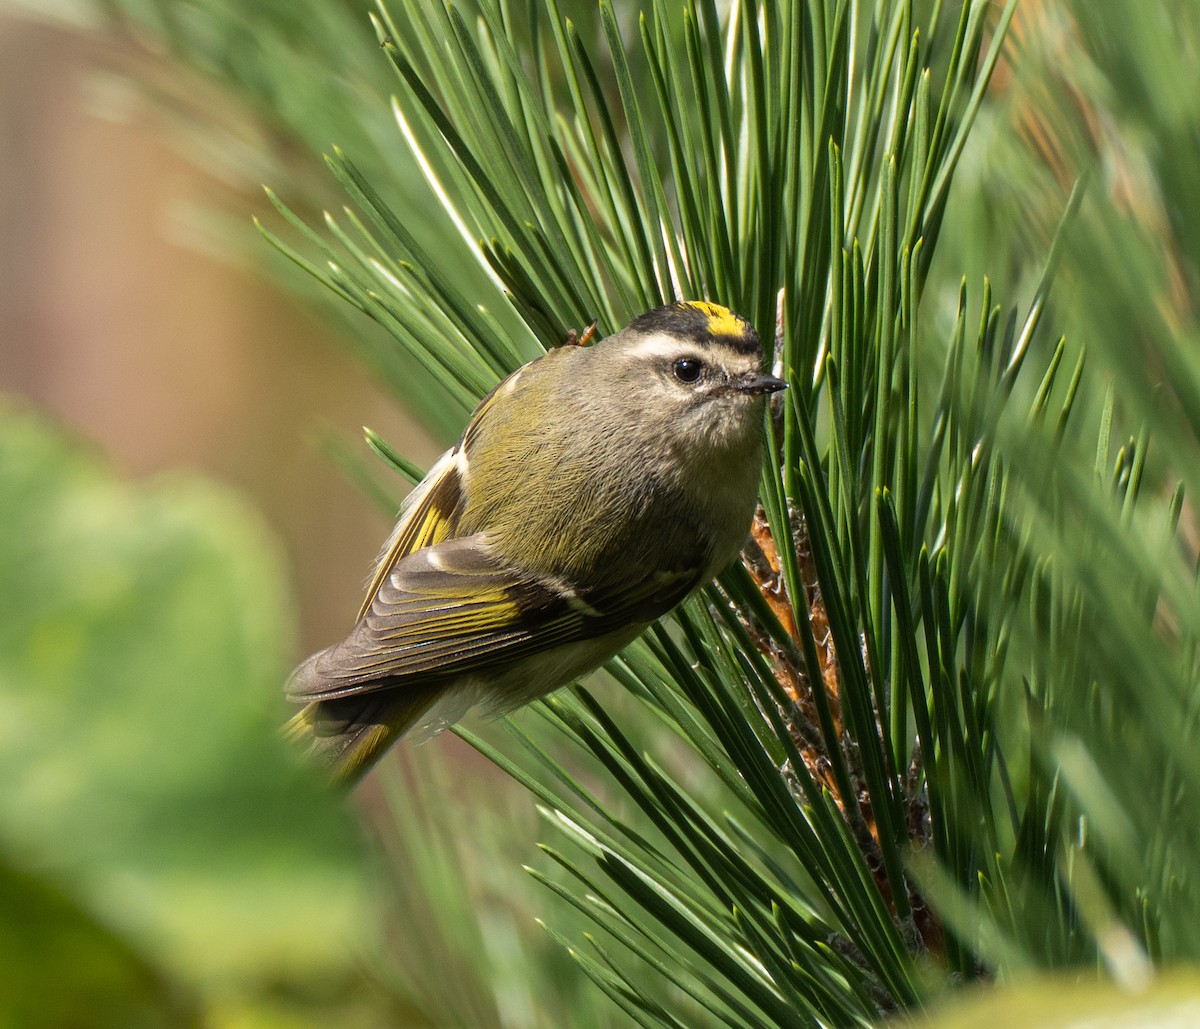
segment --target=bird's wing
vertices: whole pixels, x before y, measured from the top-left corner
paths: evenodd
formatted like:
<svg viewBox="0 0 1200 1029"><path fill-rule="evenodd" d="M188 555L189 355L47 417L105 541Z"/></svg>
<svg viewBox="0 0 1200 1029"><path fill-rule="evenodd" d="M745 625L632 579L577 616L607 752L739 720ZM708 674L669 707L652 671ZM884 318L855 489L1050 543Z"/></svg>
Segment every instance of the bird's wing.
<svg viewBox="0 0 1200 1029"><path fill-rule="evenodd" d="M520 368L498 383L476 408L458 443L442 455L402 505L397 523L382 551L358 615L359 620L367 614L380 588L398 562L418 550L437 544L454 536L466 502L462 471L464 465L462 453L476 434L485 415L505 386L521 375L524 369Z"/></svg>
<svg viewBox="0 0 1200 1029"><path fill-rule="evenodd" d="M464 497L457 459L458 447L444 454L406 500L401 510L399 519L380 556L358 615L360 619L367 614L377 593L397 563L415 551L439 543L453 535L464 504Z"/></svg>
<svg viewBox="0 0 1200 1029"><path fill-rule="evenodd" d="M551 580L529 577L494 557L485 537L477 535L439 542L399 558L383 576L359 622L343 642L316 655L298 669L287 686L290 698L297 701L329 700L433 678L452 677L484 669L497 669L550 649L601 636L627 626L647 623L677 604L699 582L699 569L658 574L628 589L586 592Z"/></svg>

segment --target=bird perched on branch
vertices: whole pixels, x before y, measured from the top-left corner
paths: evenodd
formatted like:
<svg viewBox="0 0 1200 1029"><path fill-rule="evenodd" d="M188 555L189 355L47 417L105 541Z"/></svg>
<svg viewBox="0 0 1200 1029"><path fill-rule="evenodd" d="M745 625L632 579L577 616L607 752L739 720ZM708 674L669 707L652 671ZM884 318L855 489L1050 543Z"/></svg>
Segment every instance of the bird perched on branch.
<svg viewBox="0 0 1200 1029"><path fill-rule="evenodd" d="M307 740L341 782L355 782L401 735L443 729L476 705L488 714L509 711L591 671L732 561L746 538L756 502L762 454L764 398L786 384L763 372L760 339L747 320L716 304L685 301L645 312L622 330L588 347L590 331L508 375L476 408L459 442L442 456L406 501L376 567L359 618L345 640L305 660L287 682L287 697L306 706L288 723L291 734Z"/></svg>

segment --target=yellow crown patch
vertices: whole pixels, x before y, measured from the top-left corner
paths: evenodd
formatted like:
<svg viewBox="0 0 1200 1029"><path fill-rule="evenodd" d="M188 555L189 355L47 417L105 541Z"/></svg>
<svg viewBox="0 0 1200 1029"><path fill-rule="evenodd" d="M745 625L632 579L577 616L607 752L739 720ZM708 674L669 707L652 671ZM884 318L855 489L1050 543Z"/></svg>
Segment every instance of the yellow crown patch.
<svg viewBox="0 0 1200 1029"><path fill-rule="evenodd" d="M708 320L707 330L714 336L727 336L740 337L745 334L746 328L744 321L727 308L707 301L687 301L686 305L702 312Z"/></svg>

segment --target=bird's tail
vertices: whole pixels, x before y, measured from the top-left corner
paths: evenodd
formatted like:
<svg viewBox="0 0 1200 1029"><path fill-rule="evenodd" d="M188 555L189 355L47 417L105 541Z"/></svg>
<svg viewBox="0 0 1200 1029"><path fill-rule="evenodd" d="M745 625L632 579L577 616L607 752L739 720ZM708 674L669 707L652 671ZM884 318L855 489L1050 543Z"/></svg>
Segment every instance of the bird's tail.
<svg viewBox="0 0 1200 1029"><path fill-rule="evenodd" d="M383 690L370 694L309 703L284 725L285 737L307 746L313 755L330 769L334 781L340 785L351 786L358 782L388 748L417 722L435 700L434 694L413 691L397 698L393 690Z"/></svg>

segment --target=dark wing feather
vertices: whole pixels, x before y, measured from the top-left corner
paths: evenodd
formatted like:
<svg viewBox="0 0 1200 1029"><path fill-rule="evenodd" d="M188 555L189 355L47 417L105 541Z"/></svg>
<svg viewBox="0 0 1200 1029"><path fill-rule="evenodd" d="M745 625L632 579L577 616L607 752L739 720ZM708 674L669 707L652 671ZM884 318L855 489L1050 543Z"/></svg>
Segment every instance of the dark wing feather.
<svg viewBox="0 0 1200 1029"><path fill-rule="evenodd" d="M410 683L417 684L505 666L556 647L601 636L626 626L650 621L682 599L697 583L698 571L659 576L627 591L598 594L580 593L558 583L532 578L506 566L492 555L486 537L474 536L446 541L410 554L395 564L375 594L364 616L343 642L316 655L298 669L288 686L289 697L299 701L330 700Z"/></svg>

